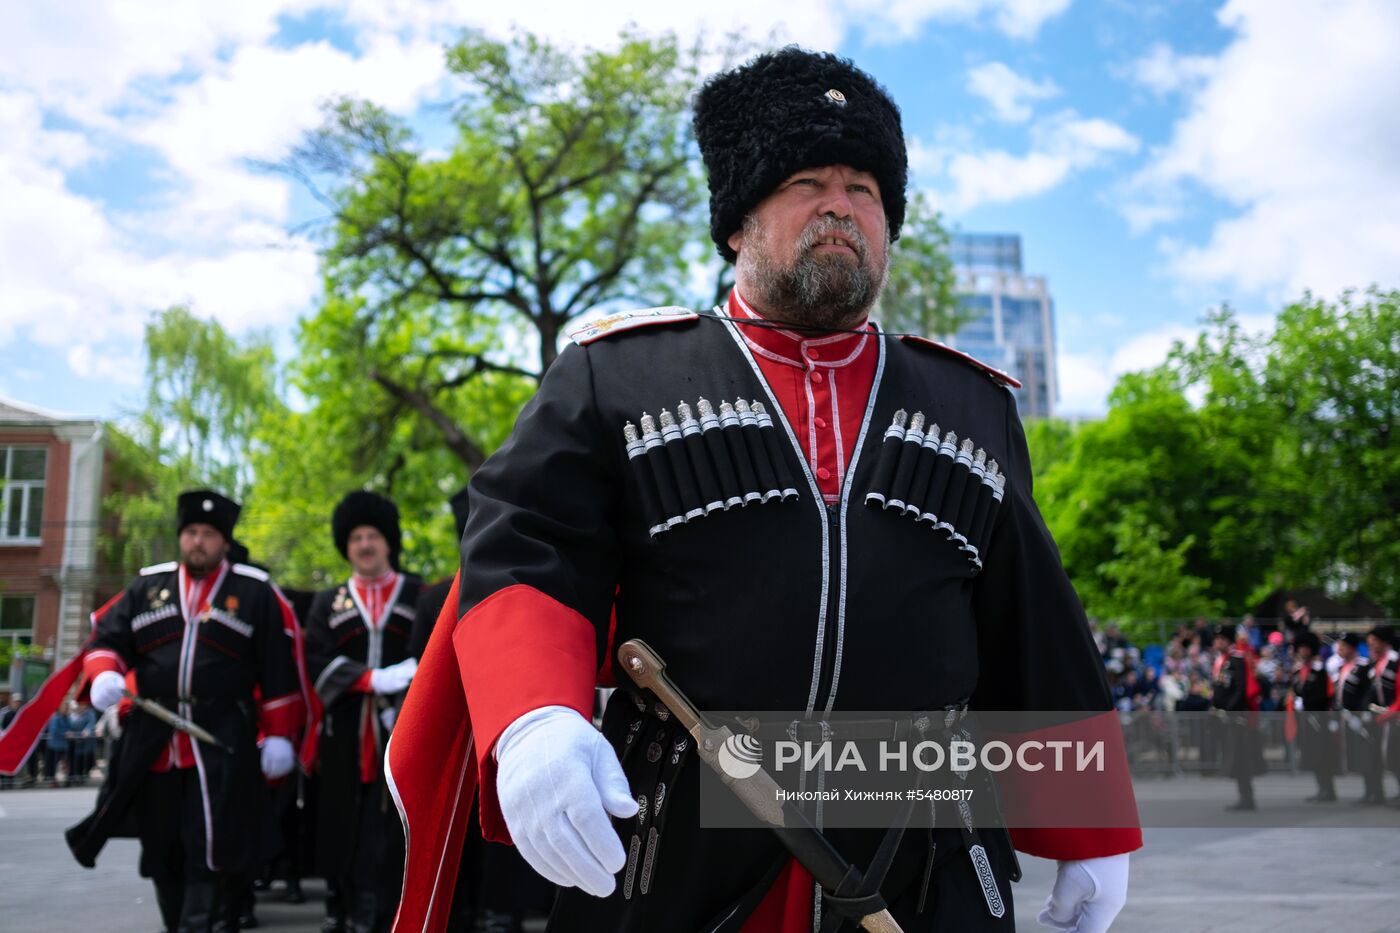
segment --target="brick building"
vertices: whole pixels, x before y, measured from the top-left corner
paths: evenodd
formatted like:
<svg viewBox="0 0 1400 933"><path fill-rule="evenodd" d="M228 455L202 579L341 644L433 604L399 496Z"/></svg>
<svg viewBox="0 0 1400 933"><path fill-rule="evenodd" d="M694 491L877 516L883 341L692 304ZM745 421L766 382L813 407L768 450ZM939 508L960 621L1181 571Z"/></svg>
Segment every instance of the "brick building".
<svg viewBox="0 0 1400 933"><path fill-rule="evenodd" d="M100 507L107 474L103 424L99 421L62 415L0 398L0 640L42 646L46 656L57 664L72 656L85 636L96 593ZM8 691L8 672L0 671L0 691Z"/></svg>

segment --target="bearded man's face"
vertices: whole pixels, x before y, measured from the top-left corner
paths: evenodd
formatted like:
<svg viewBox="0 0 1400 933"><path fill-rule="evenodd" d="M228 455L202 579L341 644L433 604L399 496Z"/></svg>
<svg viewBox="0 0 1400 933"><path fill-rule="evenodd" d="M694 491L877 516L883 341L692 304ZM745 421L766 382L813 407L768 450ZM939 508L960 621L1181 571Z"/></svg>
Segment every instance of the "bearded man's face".
<svg viewBox="0 0 1400 933"><path fill-rule="evenodd" d="M768 318L806 326L833 329L849 327L860 322L875 303L885 282L889 248L888 229L878 185L873 175L841 164L798 172L783 182L746 217L743 228L728 239L737 254L736 277L742 295Z"/></svg>

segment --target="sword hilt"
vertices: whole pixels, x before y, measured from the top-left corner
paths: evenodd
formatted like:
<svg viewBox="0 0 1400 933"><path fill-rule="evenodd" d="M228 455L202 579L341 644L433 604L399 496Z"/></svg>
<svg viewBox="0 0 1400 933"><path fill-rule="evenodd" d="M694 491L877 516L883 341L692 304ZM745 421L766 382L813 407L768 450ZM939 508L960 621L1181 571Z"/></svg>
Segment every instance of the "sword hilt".
<svg viewBox="0 0 1400 933"><path fill-rule="evenodd" d="M696 728L709 730L715 728L700 713L665 673L666 664L655 651L641 639L632 639L623 643L618 649L618 657L626 673L637 686L651 691L687 731L694 732Z"/></svg>
<svg viewBox="0 0 1400 933"><path fill-rule="evenodd" d="M762 771L747 780L736 780L724 772L716 763L715 749L706 747L707 741L721 740L729 734L728 730L710 723L667 676L665 663L657 653L641 639L630 639L618 647L617 655L624 671L637 686L651 691L685 729L698 739L700 757L745 804L752 813L770 826L794 855L822 881L841 877L849 866L815 829L805 824L800 828L784 826L783 808L772 793L778 788L772 778ZM904 933L886 908L859 918L859 925L871 933ZM810 859L820 859L821 869L815 864Z"/></svg>

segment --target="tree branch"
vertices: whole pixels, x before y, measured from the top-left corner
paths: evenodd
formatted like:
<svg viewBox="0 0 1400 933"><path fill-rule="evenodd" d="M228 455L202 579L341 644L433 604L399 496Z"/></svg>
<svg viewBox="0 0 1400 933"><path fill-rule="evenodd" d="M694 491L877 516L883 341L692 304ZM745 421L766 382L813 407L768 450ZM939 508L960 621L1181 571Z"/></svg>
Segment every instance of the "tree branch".
<svg viewBox="0 0 1400 933"><path fill-rule="evenodd" d="M470 439L454 419L441 409L423 392L397 383L378 369L370 370L370 377L389 394L415 410L439 430L448 449L471 470L476 470L485 460L485 454L478 445Z"/></svg>

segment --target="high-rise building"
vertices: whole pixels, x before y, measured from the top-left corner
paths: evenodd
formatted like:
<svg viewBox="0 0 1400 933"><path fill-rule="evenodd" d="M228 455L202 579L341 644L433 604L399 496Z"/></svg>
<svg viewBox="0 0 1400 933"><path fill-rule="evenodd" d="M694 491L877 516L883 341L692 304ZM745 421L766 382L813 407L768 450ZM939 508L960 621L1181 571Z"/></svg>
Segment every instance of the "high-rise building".
<svg viewBox="0 0 1400 933"><path fill-rule="evenodd" d="M1058 396L1053 305L1044 276L1026 276L1022 270L1020 235L1012 234L959 233L952 236L949 253L955 267L960 304L976 315L946 340L950 345L1016 377L1023 385L1016 393L1019 412L1023 418L1053 416Z"/></svg>

